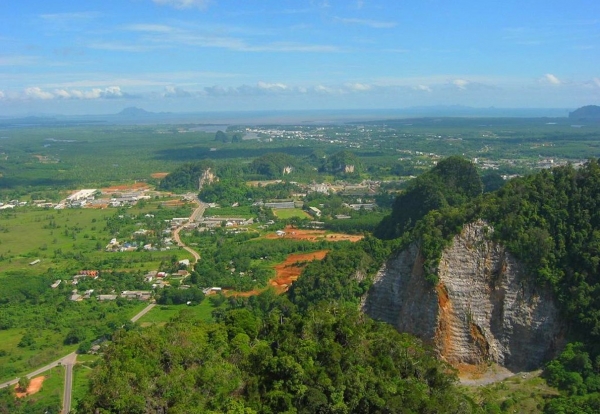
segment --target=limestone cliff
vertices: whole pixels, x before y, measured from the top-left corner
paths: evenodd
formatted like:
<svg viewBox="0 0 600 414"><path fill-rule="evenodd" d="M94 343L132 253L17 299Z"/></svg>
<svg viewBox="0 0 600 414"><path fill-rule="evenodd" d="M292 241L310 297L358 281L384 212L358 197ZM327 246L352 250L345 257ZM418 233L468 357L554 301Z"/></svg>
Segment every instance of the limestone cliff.
<svg viewBox="0 0 600 414"><path fill-rule="evenodd" d="M444 250L438 268L439 283L434 287L423 278L423 262L418 247L414 245L391 258L379 271L363 305L364 311L374 318L385 321L395 326L399 331L412 333L433 344L442 358L453 364L479 364L489 362L496 362L514 371L536 368L555 353L562 343L563 324L560 320L559 313L550 290L536 285L526 276L523 266L502 246L490 240L489 235L493 230L483 220L468 225L453 240L452 245Z"/></svg>
<svg viewBox="0 0 600 414"><path fill-rule="evenodd" d="M219 180L215 173L211 171L211 168L207 168L202 174L199 178L198 190L199 189L200 191L204 185L208 185Z"/></svg>

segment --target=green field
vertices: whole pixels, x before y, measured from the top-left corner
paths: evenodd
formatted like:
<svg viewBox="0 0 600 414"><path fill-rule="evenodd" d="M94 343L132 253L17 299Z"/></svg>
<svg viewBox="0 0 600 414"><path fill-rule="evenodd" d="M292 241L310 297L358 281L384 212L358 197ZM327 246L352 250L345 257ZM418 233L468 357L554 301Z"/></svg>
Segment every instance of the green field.
<svg viewBox="0 0 600 414"><path fill-rule="evenodd" d="M113 219L122 210L112 209L76 209L54 210L19 208L14 211L0 211L0 262L2 269L0 276L7 271L19 270L32 275L43 273L50 268L61 270L81 270L82 263L86 262L91 264L113 261L110 267L111 272L133 268L143 271L156 269L165 258L175 255L180 259L192 259L191 255L183 249L174 248L167 252L127 252L111 253L105 252L104 248L113 236L107 227L108 221ZM137 218L119 228L120 240L128 240L133 232L141 227L137 224L146 213L160 211L168 217L175 213L159 208L158 202L146 204L143 208L128 209L124 213ZM29 265L36 260L41 260L36 265Z"/></svg>
<svg viewBox="0 0 600 414"><path fill-rule="evenodd" d="M547 385L546 381L541 376L541 370L529 373L516 375L499 382L477 387L460 387L479 404L481 404L486 408L486 412L499 412L540 413L546 399L560 395L557 390Z"/></svg>
<svg viewBox="0 0 600 414"><path fill-rule="evenodd" d="M41 387L39 391L33 394L22 397L21 404L27 407L27 412L36 413L58 413L62 405L63 390L64 384L64 378L65 372L63 367L58 366L43 373L44 379Z"/></svg>
<svg viewBox="0 0 600 414"><path fill-rule="evenodd" d="M76 406L78 400L84 398L88 391L89 379L92 372L92 364L100 358L97 356L89 356L94 358L89 358L85 359L81 357L89 357L86 355L82 355L78 357L78 363L74 366L73 371L72 406Z"/></svg>
<svg viewBox="0 0 600 414"><path fill-rule="evenodd" d="M18 345L27 329L15 328L0 331L0 381L7 380L23 376L39 367L62 357L75 350L76 346L71 345L65 346L62 342L64 338L65 332L58 332L49 329L36 331L36 347L19 347Z"/></svg>
<svg viewBox="0 0 600 414"><path fill-rule="evenodd" d="M162 326L176 316L183 310L185 310L195 317L201 320L208 321L212 320L211 312L214 308L209 300L204 300L199 305L193 306L188 306L184 304L180 305L158 305L136 322L143 327L147 327L153 325L157 325Z"/></svg>
<svg viewBox="0 0 600 414"><path fill-rule="evenodd" d="M256 214L251 212L252 206L240 206L238 207L230 207L208 208L206 209L204 215L206 217L216 216L217 217L240 218L251 218L256 216Z"/></svg>
<svg viewBox="0 0 600 414"><path fill-rule="evenodd" d="M307 218L312 220L312 216L311 216L303 210L298 208L291 209L272 209L274 215L280 219L287 219L298 218L305 219Z"/></svg>

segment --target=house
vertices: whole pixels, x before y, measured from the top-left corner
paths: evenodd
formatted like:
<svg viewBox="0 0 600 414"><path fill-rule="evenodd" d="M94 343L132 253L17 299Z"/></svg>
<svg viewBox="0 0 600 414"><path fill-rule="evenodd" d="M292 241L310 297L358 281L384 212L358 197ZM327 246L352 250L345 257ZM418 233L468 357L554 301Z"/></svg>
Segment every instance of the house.
<svg viewBox="0 0 600 414"><path fill-rule="evenodd" d="M268 208L285 209L291 209L295 208L295 206L294 201L276 201L274 202L270 202L264 203L264 206Z"/></svg>
<svg viewBox="0 0 600 414"><path fill-rule="evenodd" d="M41 260L39 259L37 259L33 261L28 264L32 266L37 264L40 263Z"/></svg>
<svg viewBox="0 0 600 414"><path fill-rule="evenodd" d="M147 300L151 300L150 299L152 295L152 292L148 291L123 291L120 296L127 299Z"/></svg>
<svg viewBox="0 0 600 414"><path fill-rule="evenodd" d="M51 288L55 289L56 288L59 286L62 281L63 280L56 280L51 286Z"/></svg>
<svg viewBox="0 0 600 414"><path fill-rule="evenodd" d="M322 213L321 210L315 207L309 207L309 212L315 216L318 217L320 217Z"/></svg>
<svg viewBox="0 0 600 414"><path fill-rule="evenodd" d="M277 236L281 237L285 236L286 232L282 230L277 230L276 233Z"/></svg>
<svg viewBox="0 0 600 414"><path fill-rule="evenodd" d="M110 300L115 300L117 299L117 295L111 294L107 295L99 295L98 294L97 299L101 301Z"/></svg>

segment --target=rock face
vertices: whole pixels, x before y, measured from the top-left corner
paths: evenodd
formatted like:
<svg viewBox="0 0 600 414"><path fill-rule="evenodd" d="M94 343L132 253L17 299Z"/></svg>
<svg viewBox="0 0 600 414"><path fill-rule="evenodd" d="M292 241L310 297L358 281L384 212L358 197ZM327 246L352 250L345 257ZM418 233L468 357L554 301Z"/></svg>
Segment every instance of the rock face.
<svg viewBox="0 0 600 414"><path fill-rule="evenodd" d="M218 177L211 171L211 168L207 168L202 174L199 178L199 180L198 189L201 190L204 185L208 185L214 183L212 182L218 181Z"/></svg>
<svg viewBox="0 0 600 414"><path fill-rule="evenodd" d="M524 269L506 249L488 238L493 229L481 220L466 226L461 234L455 237L451 246L443 251L438 270L439 283L434 287L423 278L423 262L418 247L414 245L389 260L378 273L374 284L363 305L364 311L372 317L393 324L400 332L409 332L433 344L441 357L452 364L477 364L495 362L515 372L539 367L545 360L552 357L562 347L564 327L550 290L536 285L527 278Z"/></svg>

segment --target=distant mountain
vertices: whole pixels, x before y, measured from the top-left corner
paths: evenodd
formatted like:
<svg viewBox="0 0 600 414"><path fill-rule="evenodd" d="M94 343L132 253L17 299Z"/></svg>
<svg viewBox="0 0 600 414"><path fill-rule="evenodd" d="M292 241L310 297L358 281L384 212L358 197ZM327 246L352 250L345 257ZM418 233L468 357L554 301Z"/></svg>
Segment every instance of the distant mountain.
<svg viewBox="0 0 600 414"><path fill-rule="evenodd" d="M600 106L592 105L587 105L589 106L584 106L575 110L575 111L569 113L569 119L580 120L600 120Z"/></svg>
<svg viewBox="0 0 600 414"><path fill-rule="evenodd" d="M149 112L141 108L133 107L128 107L119 112L117 115L121 116L134 117L144 117L156 115L152 112Z"/></svg>

